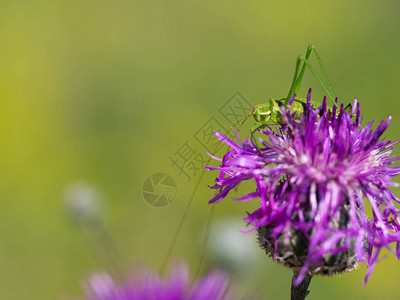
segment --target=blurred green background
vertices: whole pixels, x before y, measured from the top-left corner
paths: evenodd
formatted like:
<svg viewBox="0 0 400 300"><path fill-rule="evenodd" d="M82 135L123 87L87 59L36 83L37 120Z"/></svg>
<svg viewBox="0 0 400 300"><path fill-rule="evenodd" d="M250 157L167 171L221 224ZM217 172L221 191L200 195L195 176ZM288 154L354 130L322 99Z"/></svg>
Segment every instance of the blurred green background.
<svg viewBox="0 0 400 300"><path fill-rule="evenodd" d="M339 99L347 103L357 96L362 104L364 120L381 119L392 113L393 119L386 137L397 140L400 121L398 87L400 83L400 3L396 1L238 1L43 1L0 1L0 138L0 299L58 299L71 296L81 296L80 284L92 271L110 268L96 252L79 229L66 217L63 196L66 185L77 180L85 180L100 188L105 198L104 213L107 227L125 265L142 260L153 268L159 269L199 174L189 182L172 166L169 159L184 142L190 141L198 151L204 151L193 139L193 135L212 116L219 117L218 110L237 90L253 105L265 102L269 97L278 98L287 96L297 55L303 54L309 42L317 46ZM366 287L362 288L366 265L340 277L312 279L310 299L397 299L400 262L386 251L387 259L377 265ZM173 252L173 256L186 258L194 271L201 255L201 239L210 210L206 202L213 194L206 186L212 184L215 173L208 172L202 181ZM253 290L268 299L288 299L291 272L264 258L260 251L259 268L243 271L247 276L236 275L243 289ZM179 189L173 203L164 208L153 208L142 199L141 188L148 175L159 172L171 174ZM225 201L216 208L215 220L230 216L240 219L250 204ZM308 72L303 87L313 87L316 95L323 95ZM205 271L212 260L206 255Z"/></svg>

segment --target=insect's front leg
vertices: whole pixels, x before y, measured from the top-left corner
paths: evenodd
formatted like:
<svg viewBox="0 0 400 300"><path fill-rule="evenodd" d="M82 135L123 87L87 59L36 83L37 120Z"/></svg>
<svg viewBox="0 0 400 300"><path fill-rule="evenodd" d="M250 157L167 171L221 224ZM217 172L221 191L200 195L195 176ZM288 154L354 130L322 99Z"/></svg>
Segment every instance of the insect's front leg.
<svg viewBox="0 0 400 300"><path fill-rule="evenodd" d="M257 139L254 134L255 134L256 131L265 125L265 122L261 121L260 122L256 122L252 128L250 130L251 140L253 144L257 149L259 154L261 154L261 149L257 141Z"/></svg>

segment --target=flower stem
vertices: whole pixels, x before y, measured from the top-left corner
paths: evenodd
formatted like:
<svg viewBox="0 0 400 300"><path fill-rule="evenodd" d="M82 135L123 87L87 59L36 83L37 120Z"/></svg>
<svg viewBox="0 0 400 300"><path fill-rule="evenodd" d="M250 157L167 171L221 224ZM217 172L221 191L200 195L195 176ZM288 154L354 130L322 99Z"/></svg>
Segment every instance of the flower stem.
<svg viewBox="0 0 400 300"><path fill-rule="evenodd" d="M305 276L303 280L299 285L295 286L294 283L300 273L293 271L293 274L291 286L291 300L304 300L305 298L309 293L308 289L312 276L306 275Z"/></svg>

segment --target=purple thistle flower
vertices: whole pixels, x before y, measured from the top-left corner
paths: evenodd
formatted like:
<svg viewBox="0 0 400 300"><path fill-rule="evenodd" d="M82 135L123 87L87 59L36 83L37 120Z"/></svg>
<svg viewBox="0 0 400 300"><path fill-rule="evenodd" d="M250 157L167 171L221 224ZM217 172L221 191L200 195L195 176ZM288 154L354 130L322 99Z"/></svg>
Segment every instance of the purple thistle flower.
<svg viewBox="0 0 400 300"><path fill-rule="evenodd" d="M261 207L244 218L258 233L260 246L275 259L299 274L296 280L297 285L305 278L318 274L331 275L351 270L357 262L367 260L368 267L364 285L372 272L382 246L390 249L389 244L396 241L396 255L400 260L400 210L396 208L394 202L400 202L388 187L397 185L390 180L400 173L400 168L392 163L399 158L391 156L394 143L380 138L389 125L390 117L380 123L375 130L372 129L373 121L362 127L360 115L360 107L355 99L350 111L343 106L327 108L325 99L320 107L314 108L311 103L309 94L304 112L299 116L282 106L282 123L273 127L268 126L259 130L268 140L260 140L263 146L259 150L251 140L238 144L219 133L215 133L220 140L230 146L232 150L225 154L219 167L206 167L211 170L219 170L220 174L212 188L220 190L209 203L219 202L242 181L254 179L257 187L256 191L235 200L244 201L259 198ZM372 208L372 219L368 218L365 211L364 197Z"/></svg>
<svg viewBox="0 0 400 300"><path fill-rule="evenodd" d="M228 277L223 271L214 271L192 283L189 280L189 273L188 268L185 264L181 263L173 266L165 278L161 278L160 275L147 269L131 274L131 277L124 283L120 285L115 282L109 274L105 273L99 273L91 276L84 289L86 300L207 300L211 300L234 299L228 289Z"/></svg>

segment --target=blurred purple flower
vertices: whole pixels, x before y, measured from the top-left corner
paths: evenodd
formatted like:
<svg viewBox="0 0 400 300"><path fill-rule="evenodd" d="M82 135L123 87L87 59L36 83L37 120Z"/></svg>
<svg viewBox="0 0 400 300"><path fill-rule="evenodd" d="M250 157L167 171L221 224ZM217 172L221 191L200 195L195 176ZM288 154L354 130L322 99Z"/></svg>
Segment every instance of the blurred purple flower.
<svg viewBox="0 0 400 300"><path fill-rule="evenodd" d="M228 292L228 277L223 271L214 271L192 283L189 279L189 274L187 266L182 263L173 266L170 270L168 275L164 278L152 271L144 269L136 273L132 273L130 278L122 284L117 284L108 273L99 273L91 276L84 289L86 300L205 300L234 299Z"/></svg>
<svg viewBox="0 0 400 300"><path fill-rule="evenodd" d="M385 141L380 137L389 125L390 117L380 123L375 130L372 129L373 121L362 127L360 116L360 107L356 100L351 106L327 108L325 98L322 105L316 108L311 104L309 92L304 112L299 116L282 106L282 123L273 127L268 126L259 130L270 141L261 141L262 145L260 150L249 140L238 144L219 133L215 133L220 140L230 146L232 150L225 154L221 162L220 167L206 167L211 170L219 170L220 174L212 188L220 190L209 203L219 202L242 181L254 179L257 187L256 191L236 199L242 201L260 198L260 208L243 218L254 227L250 230L258 230L260 245L276 260L300 273L296 283L300 283L304 276L312 276L317 274L330 275L351 270L357 262L367 260L368 268L364 283L366 283L377 261L378 255L382 247L390 249L389 244L396 241L396 254L400 260L400 210L396 208L394 202L400 202L388 187L397 185L390 180L400 173L400 168L392 163L399 158L391 156L395 142ZM364 205L365 197L372 208L372 219L367 218Z"/></svg>

